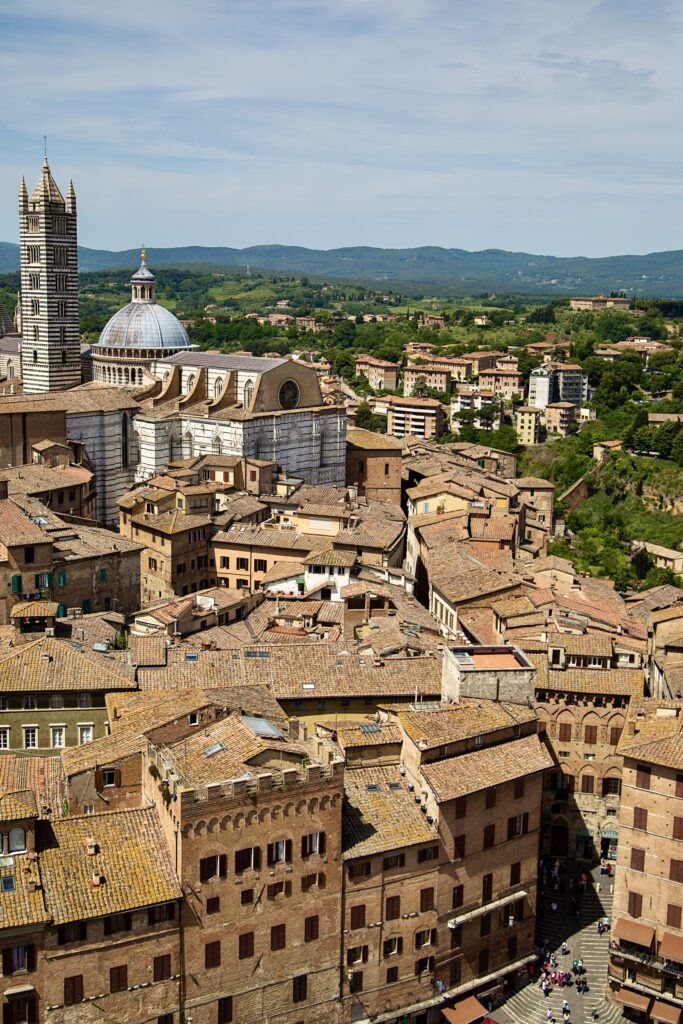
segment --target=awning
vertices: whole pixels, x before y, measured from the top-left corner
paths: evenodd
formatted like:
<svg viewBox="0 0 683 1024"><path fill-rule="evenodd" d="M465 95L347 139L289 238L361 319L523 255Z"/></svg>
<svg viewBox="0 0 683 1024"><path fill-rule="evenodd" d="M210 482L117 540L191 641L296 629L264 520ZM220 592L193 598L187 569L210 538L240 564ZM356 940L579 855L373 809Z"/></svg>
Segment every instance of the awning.
<svg viewBox="0 0 683 1024"><path fill-rule="evenodd" d="M472 1024L477 1021L486 1016L488 1012L475 996L470 996L465 999L457 1003L454 1007L442 1009L442 1013L445 1019L451 1024Z"/></svg>
<svg viewBox="0 0 683 1024"><path fill-rule="evenodd" d="M623 988L614 992L615 999L620 1003L628 1008L643 1012L647 1012L652 1002L651 998L629 989Z"/></svg>
<svg viewBox="0 0 683 1024"><path fill-rule="evenodd" d="M647 948L651 947L655 933L655 928L629 919L622 918L618 918L613 930L613 938L637 944Z"/></svg>
<svg viewBox="0 0 683 1024"><path fill-rule="evenodd" d="M679 1024L682 1012L680 1007L669 1004L656 999L650 1012L651 1019L659 1024Z"/></svg>
<svg viewBox="0 0 683 1024"><path fill-rule="evenodd" d="M662 958L683 964L683 937L664 931L659 948L659 954Z"/></svg>

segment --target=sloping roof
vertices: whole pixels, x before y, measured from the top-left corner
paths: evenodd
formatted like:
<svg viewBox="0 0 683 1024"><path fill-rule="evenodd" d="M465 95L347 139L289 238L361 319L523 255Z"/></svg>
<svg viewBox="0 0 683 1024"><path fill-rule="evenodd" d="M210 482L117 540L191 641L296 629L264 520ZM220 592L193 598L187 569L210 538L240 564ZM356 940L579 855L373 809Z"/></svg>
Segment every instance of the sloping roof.
<svg viewBox="0 0 683 1024"><path fill-rule="evenodd" d="M402 451L402 446L395 438L357 427L349 427L347 431L347 445L364 450L392 450L398 452Z"/></svg>
<svg viewBox="0 0 683 1024"><path fill-rule="evenodd" d="M430 749L451 743L456 743L483 734L510 728L536 720L536 710L522 705L477 698L462 698L458 704L445 704L437 706L434 710L424 710L419 704L393 708L407 736L422 750Z"/></svg>
<svg viewBox="0 0 683 1024"><path fill-rule="evenodd" d="M4 792L23 791L28 790L34 797L39 815L60 813L65 795L64 777L59 757L23 756L3 751L0 755L0 791Z"/></svg>
<svg viewBox="0 0 683 1024"><path fill-rule="evenodd" d="M94 654L75 642L41 635L37 640L22 645L0 658L0 692L67 691L136 689L132 670L119 661L109 658L104 654Z"/></svg>
<svg viewBox="0 0 683 1024"><path fill-rule="evenodd" d="M397 766L346 770L344 778L345 800L342 819L343 859L348 860L372 855L381 852L436 841L438 837L436 829L427 823Z"/></svg>
<svg viewBox="0 0 683 1024"><path fill-rule="evenodd" d="M46 905L56 925L133 910L178 899L182 893L172 865L167 843L155 808L145 808L54 820L41 826L41 843L40 866ZM86 841L90 836L95 842L96 853L90 857L86 852ZM93 872L101 877L100 885L92 885Z"/></svg>
<svg viewBox="0 0 683 1024"><path fill-rule="evenodd" d="M20 790L20 791L0 793L0 821L9 821L37 817L38 812L35 795L31 790Z"/></svg>
<svg viewBox="0 0 683 1024"><path fill-rule="evenodd" d="M226 370L247 371L262 374L288 362L285 358L272 358L232 355L215 352L208 352L193 351L189 352L180 352L164 358L161 364L215 368Z"/></svg>
<svg viewBox="0 0 683 1024"><path fill-rule="evenodd" d="M438 801L445 802L551 768L554 763L550 754L537 736L533 735L492 747L488 747L455 757L423 765L422 772L428 784L433 790Z"/></svg>

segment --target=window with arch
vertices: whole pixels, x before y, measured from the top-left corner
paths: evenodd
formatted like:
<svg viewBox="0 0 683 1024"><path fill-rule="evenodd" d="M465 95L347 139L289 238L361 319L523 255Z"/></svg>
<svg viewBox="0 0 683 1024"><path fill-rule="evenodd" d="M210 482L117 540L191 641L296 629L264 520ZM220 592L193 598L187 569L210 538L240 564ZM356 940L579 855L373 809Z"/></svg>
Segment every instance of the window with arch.
<svg viewBox="0 0 683 1024"><path fill-rule="evenodd" d="M19 827L16 827L9 830L8 851L10 854L15 853L25 852L27 847L26 844L26 833L24 829Z"/></svg>
<svg viewBox="0 0 683 1024"><path fill-rule="evenodd" d="M213 454L222 455L222 443L220 437L216 435L212 441L212 450Z"/></svg>
<svg viewBox="0 0 683 1024"><path fill-rule="evenodd" d="M586 794L593 794L595 791L595 776L591 770L585 770L581 776L581 793Z"/></svg>
<svg viewBox="0 0 683 1024"><path fill-rule="evenodd" d="M254 384L253 380L249 380L244 384L244 389L243 404L244 408L249 408L251 404L253 396L254 390Z"/></svg>
<svg viewBox="0 0 683 1024"><path fill-rule="evenodd" d="M321 432L320 443L320 467L330 466L336 453L336 447L330 430L325 426Z"/></svg>
<svg viewBox="0 0 683 1024"><path fill-rule="evenodd" d="M217 399L220 395L223 388L224 378L218 376L214 383L214 398Z"/></svg>
<svg viewBox="0 0 683 1024"><path fill-rule="evenodd" d="M193 453L193 437L192 433L188 431L183 437L183 457L188 458L192 457Z"/></svg>
<svg viewBox="0 0 683 1024"><path fill-rule="evenodd" d="M187 392L189 393L192 389L194 385L195 381L195 374L191 373L187 380Z"/></svg>
<svg viewBox="0 0 683 1024"><path fill-rule="evenodd" d="M34 365L38 362L38 354L36 349L34 349L32 353L32 359Z"/></svg>
<svg viewBox="0 0 683 1024"><path fill-rule="evenodd" d="M9 380L15 378L15 370L14 365L11 359L7 363L7 372Z"/></svg>
<svg viewBox="0 0 683 1024"><path fill-rule="evenodd" d="M169 437L169 461L173 462L178 458L181 452L181 438L175 433L171 433Z"/></svg>

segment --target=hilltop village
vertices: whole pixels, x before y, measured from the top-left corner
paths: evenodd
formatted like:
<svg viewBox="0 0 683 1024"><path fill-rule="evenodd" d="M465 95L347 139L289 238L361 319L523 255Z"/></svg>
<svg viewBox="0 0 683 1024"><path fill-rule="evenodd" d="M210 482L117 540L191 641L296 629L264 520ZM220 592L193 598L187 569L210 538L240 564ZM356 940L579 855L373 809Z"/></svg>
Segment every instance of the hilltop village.
<svg viewBox="0 0 683 1024"><path fill-rule="evenodd" d="M588 880L595 907L576 907L582 925L609 918L600 975L591 975L591 999L603 1018L679 1022L683 1005L683 707L683 554L645 540L634 547L633 560L647 563L638 586L580 569L554 482L523 471L519 445L496 446L511 410L519 444L532 448L544 435L569 436L592 416L589 376L556 338L538 344L538 366L521 371L526 355L480 348L459 356L438 356L431 340L408 342L402 363L357 353L351 380L365 379L372 393L359 394L315 352L228 352L191 341L192 328L157 301L157 283L144 252L130 279L131 301L108 319L95 342L84 344L79 327L76 194L71 182L62 194L46 160L34 191L20 190L21 288L18 318L0 317L0 831L0 992L4 1024L95 1022L316 1024L320 1021L472 1024L510 1005L513 1022L515 1002L537 978L555 899L551 870L563 899ZM597 358L643 367L677 345L631 336ZM609 469L620 456L624 438L602 438L594 462ZM628 301L601 296L575 300L575 311L616 309ZM591 873L598 865L611 884L593 894ZM424 335L444 328L437 313L423 315ZM319 334L315 316L302 329Z"/></svg>

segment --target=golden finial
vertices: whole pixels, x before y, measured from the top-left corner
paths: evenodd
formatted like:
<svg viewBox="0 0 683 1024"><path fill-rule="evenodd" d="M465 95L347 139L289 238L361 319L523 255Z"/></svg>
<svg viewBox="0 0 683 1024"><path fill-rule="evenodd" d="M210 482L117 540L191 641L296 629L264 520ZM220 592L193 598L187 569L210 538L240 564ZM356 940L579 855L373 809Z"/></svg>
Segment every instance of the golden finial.
<svg viewBox="0 0 683 1024"><path fill-rule="evenodd" d="M146 259L146 248L144 243L143 242L141 249L141 262L145 263Z"/></svg>

